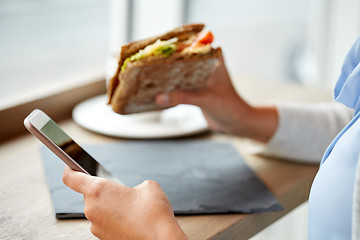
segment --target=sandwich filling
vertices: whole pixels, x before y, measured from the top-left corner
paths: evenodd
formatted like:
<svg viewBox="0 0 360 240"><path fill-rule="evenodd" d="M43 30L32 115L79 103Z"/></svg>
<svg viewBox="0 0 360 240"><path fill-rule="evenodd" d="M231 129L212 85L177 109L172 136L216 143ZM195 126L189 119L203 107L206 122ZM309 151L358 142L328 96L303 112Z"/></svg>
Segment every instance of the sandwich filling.
<svg viewBox="0 0 360 240"><path fill-rule="evenodd" d="M133 62L151 56L160 56L167 57L171 55L176 52L182 54L205 54L211 51L211 43L213 42L214 38L210 31L203 31L184 41L178 41L177 37L166 40L161 40L159 39L154 43L147 46L131 56L126 58L123 63L121 67L121 72L125 71L126 67L127 67L128 63Z"/></svg>

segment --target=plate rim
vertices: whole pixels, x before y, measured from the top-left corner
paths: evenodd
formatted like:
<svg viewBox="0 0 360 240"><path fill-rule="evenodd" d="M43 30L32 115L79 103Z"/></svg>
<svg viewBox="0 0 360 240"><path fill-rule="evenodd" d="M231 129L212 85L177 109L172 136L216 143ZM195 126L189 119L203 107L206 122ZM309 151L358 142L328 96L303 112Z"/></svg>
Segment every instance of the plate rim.
<svg viewBox="0 0 360 240"><path fill-rule="evenodd" d="M84 111L83 107L85 107L93 102L97 103L107 97L106 94L95 96L78 103L72 110L72 118L76 124L90 131L101 135L113 137L117 138L138 139L156 139L177 138L186 137L200 134L210 130L206 122L206 120L204 125L195 129L190 130L186 130L175 132L163 132L156 134L145 134L145 135L134 133L128 134L130 133L125 133L113 132L113 133L96 128L83 123L83 122L79 117L79 112ZM200 109L199 107L192 105L184 104L182 105L187 105L192 107L196 107ZM106 105L104 105L104 110L106 111ZM141 114L143 113L138 113Z"/></svg>

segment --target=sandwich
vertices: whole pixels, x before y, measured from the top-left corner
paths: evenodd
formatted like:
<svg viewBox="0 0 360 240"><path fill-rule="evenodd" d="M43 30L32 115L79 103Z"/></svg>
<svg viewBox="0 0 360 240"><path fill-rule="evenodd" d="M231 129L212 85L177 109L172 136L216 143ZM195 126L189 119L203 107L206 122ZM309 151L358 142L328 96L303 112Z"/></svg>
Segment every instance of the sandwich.
<svg viewBox="0 0 360 240"><path fill-rule="evenodd" d="M206 85L207 81L214 71L219 63L222 53L220 48L212 48L213 36L211 32L204 30L204 24L187 24L174 29L162 35L138 41L132 42L122 47L118 63L118 67L114 76L110 79L108 87L108 102L116 113L123 114L137 113L163 109L154 102L156 95L176 90L183 90L194 91L203 89Z"/></svg>

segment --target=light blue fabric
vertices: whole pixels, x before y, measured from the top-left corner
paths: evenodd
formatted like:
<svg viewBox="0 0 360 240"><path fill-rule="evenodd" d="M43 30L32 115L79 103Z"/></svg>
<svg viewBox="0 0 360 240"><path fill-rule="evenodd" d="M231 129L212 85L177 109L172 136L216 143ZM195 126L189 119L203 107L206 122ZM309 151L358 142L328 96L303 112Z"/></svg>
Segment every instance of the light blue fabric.
<svg viewBox="0 0 360 240"><path fill-rule="evenodd" d="M309 201L309 230L308 232L309 240L351 239L352 204L354 184L357 162L360 151L360 103L360 38L358 38L350 50L345 59L339 79L335 87L334 96L335 100L340 102L351 108L355 109L354 117L350 123L342 130L329 146L322 159L320 168L315 178L311 189Z"/></svg>
<svg viewBox="0 0 360 240"><path fill-rule="evenodd" d="M351 108L355 109L355 116L359 111L360 103L359 105L360 87L360 43L360 36L354 44L347 55L344 61L341 74L336 84L334 91L334 100L340 102Z"/></svg>

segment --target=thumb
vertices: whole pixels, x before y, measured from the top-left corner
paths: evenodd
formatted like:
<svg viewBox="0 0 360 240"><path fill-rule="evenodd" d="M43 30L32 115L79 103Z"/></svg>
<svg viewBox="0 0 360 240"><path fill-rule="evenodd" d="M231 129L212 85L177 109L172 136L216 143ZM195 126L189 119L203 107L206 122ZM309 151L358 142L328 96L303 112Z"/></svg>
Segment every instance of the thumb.
<svg viewBox="0 0 360 240"><path fill-rule="evenodd" d="M165 107L170 107L175 106L179 104L187 104L196 105L200 107L201 107L205 104L207 92L203 91L172 91L174 92L165 93L157 95L155 99L156 103L160 106Z"/></svg>
<svg viewBox="0 0 360 240"><path fill-rule="evenodd" d="M91 186L94 177L81 172L79 172L75 171L70 168L71 167L65 166L63 177L63 183L73 190L80 193L85 194L89 191L87 190L90 189L90 184Z"/></svg>

